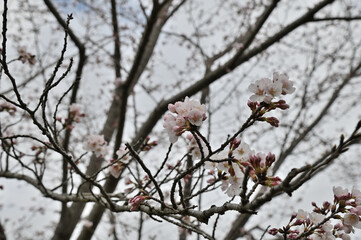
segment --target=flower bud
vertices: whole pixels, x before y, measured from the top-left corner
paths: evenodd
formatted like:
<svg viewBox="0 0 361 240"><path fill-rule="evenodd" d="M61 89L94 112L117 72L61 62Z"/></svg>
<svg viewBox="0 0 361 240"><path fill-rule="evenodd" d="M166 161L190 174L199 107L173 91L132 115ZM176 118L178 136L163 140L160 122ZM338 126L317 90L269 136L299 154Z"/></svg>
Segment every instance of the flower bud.
<svg viewBox="0 0 361 240"><path fill-rule="evenodd" d="M276 235L278 233L278 229L274 228L271 229L267 232L272 235Z"/></svg>
<svg viewBox="0 0 361 240"><path fill-rule="evenodd" d="M269 117L265 119L267 120L266 121L271 125L275 127L278 127L279 125L279 120L275 117Z"/></svg>
<svg viewBox="0 0 361 240"><path fill-rule="evenodd" d="M266 167L270 167L275 160L275 155L270 152L269 152L267 156L266 157Z"/></svg>

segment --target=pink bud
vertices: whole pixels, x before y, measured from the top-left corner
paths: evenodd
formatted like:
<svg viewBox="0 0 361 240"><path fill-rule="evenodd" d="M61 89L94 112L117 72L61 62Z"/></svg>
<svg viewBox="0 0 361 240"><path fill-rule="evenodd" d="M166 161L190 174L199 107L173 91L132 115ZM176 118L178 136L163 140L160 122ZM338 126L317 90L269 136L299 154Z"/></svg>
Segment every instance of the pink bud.
<svg viewBox="0 0 361 240"><path fill-rule="evenodd" d="M270 167L275 160L275 155L270 152L269 152L267 156L266 157L266 166L269 167Z"/></svg>
<svg viewBox="0 0 361 240"><path fill-rule="evenodd" d="M276 103L276 107L281 109L284 110L289 108L289 105L287 104L286 103L284 100L280 100Z"/></svg>
<svg viewBox="0 0 361 240"><path fill-rule="evenodd" d="M268 233L272 235L276 235L278 232L279 231L275 228L273 228L269 230Z"/></svg>
<svg viewBox="0 0 361 240"><path fill-rule="evenodd" d="M271 125L275 127L278 127L279 125L279 120L277 118L273 117L270 117L266 118L266 121Z"/></svg>
<svg viewBox="0 0 361 240"><path fill-rule="evenodd" d="M134 211L134 210L138 209L141 203L148 198L148 196L144 196L140 195L141 196L136 196L130 199L128 202L131 206L130 211Z"/></svg>
<svg viewBox="0 0 361 240"><path fill-rule="evenodd" d="M171 112L176 113L176 108L174 104L168 104L168 108Z"/></svg>
<svg viewBox="0 0 361 240"><path fill-rule="evenodd" d="M232 142L231 140L230 147L230 149L233 150L237 148L240 144L241 143L241 139L234 138Z"/></svg>
<svg viewBox="0 0 361 240"><path fill-rule="evenodd" d="M256 109L257 107L257 102L253 102L249 100L248 100L247 104L253 113Z"/></svg>

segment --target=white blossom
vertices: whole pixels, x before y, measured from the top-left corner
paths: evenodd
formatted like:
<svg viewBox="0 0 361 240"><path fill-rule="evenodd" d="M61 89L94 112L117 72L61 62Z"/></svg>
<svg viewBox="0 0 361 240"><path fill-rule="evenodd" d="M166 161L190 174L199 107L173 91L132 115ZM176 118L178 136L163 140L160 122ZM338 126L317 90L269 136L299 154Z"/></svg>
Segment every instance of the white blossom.
<svg viewBox="0 0 361 240"><path fill-rule="evenodd" d="M131 158L128 153L130 151L126 150L127 149L123 146L121 146L116 152L116 154L121 161L122 162L126 164L129 163L129 162Z"/></svg>
<svg viewBox="0 0 361 240"><path fill-rule="evenodd" d="M103 157L107 155L109 150L109 146L108 148L107 143L104 139L104 136L102 135L89 135L83 146L85 150L91 151L95 152L93 153L98 157Z"/></svg>
<svg viewBox="0 0 361 240"><path fill-rule="evenodd" d="M233 156L237 159L243 161L248 161L250 155L254 155L254 152L247 143L243 142L241 142L241 143L233 152Z"/></svg>
<svg viewBox="0 0 361 240"><path fill-rule="evenodd" d="M289 77L285 74L280 74L277 72L276 71L273 75L273 82L278 82L282 83L282 94L284 95L293 93L295 91L295 87L293 87L293 82L289 80Z"/></svg>
<svg viewBox="0 0 361 240"><path fill-rule="evenodd" d="M357 227L359 224L359 216L357 214L351 213L346 213L344 216L344 217L343 221L344 225L348 225L350 226Z"/></svg>
<svg viewBox="0 0 361 240"><path fill-rule="evenodd" d="M325 216L321 214L313 212L309 214L309 217L312 223L316 224L316 225L320 223L324 220Z"/></svg>
<svg viewBox="0 0 361 240"><path fill-rule="evenodd" d="M307 211L305 211L301 209L299 209L297 213L296 218L299 220L305 220L307 219L307 215L308 215Z"/></svg>
<svg viewBox="0 0 361 240"><path fill-rule="evenodd" d="M335 187L334 185L333 190L333 192L336 197L340 197L348 195L348 189L345 188L344 190L343 188L338 186L339 187Z"/></svg>
<svg viewBox="0 0 361 240"><path fill-rule="evenodd" d="M268 78L263 78L249 85L248 90L254 94L250 96L250 100L253 102L263 102L270 103L274 98L278 97L282 94L284 95L293 93L296 90L293 86L293 82L289 80L288 76L285 74L278 74L276 71L273 75L273 80L272 80Z"/></svg>
<svg viewBox="0 0 361 240"><path fill-rule="evenodd" d="M231 177L228 182L229 184L229 185L226 191L226 194L230 197L236 196L240 194L242 190L241 188L243 180L244 179Z"/></svg>

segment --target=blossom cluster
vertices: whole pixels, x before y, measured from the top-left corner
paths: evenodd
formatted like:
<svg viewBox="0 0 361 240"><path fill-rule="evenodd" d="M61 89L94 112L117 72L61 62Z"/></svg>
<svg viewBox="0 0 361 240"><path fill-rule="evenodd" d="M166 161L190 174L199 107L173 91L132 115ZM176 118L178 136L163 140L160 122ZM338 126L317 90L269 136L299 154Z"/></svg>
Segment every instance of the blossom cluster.
<svg viewBox="0 0 361 240"><path fill-rule="evenodd" d="M175 117L172 113L167 113L164 117L164 122L163 126L166 130L168 134L171 143L175 143L178 139L178 138L183 132L191 130L192 126L197 127L201 126L203 122L206 118L206 105L202 104L197 100L186 97L184 101L179 101L174 104L169 104L168 109L173 113L177 115Z"/></svg>
<svg viewBox="0 0 361 240"><path fill-rule="evenodd" d="M88 151L93 151L96 156L99 157L103 157L107 155L109 151L109 148L106 141L104 140L104 136L102 135L90 135L84 143L83 148Z"/></svg>
<svg viewBox="0 0 361 240"><path fill-rule="evenodd" d="M313 211L309 213L301 209L299 209L297 213L293 214L287 226L279 229L274 228L268 231L270 234L275 235L279 233L287 236L287 239L299 239L301 236L306 237L311 240L336 240L337 238L345 240L351 240L350 234L354 232L354 228L361 228L361 191L354 188L350 193L348 189L344 189L340 187L333 187L334 199L333 203L325 201L320 208L316 203L311 203L314 207Z"/></svg>
<svg viewBox="0 0 361 240"><path fill-rule="evenodd" d="M210 172L218 175L222 181L222 189L227 195L231 197L239 195L242 190L241 188L243 183L244 175L246 171L246 168L249 168L249 175L252 180L257 183L266 186L273 186L277 185L281 182L281 178L270 176L271 173L270 168L275 159L275 155L270 153L266 155L262 153L255 153L247 143L243 142L239 139L236 139L230 143L229 150L224 150L214 155L210 160L205 162L205 168L210 170Z"/></svg>
<svg viewBox="0 0 361 240"><path fill-rule="evenodd" d="M295 91L295 87L293 87L293 82L289 80L289 77L285 74L280 74L276 72L273 75L273 80L272 80L268 78L263 78L249 85L248 90L254 93L249 99L253 102L261 102L270 103L273 99L282 95L290 94L294 92Z"/></svg>
<svg viewBox="0 0 361 240"><path fill-rule="evenodd" d="M264 114L278 108L282 110L288 109L289 107L285 100L281 99L277 101L273 101L276 97L280 97L281 95L292 94L295 90L294 83L290 80L286 74L278 74L276 71L273 75L273 80L267 78L263 78L249 85L248 90L254 94L250 96L250 99L247 104L255 116L253 117L258 121L263 121L268 123L272 126L277 127L279 126L279 120L275 117L265 117Z"/></svg>
<svg viewBox="0 0 361 240"><path fill-rule="evenodd" d="M27 62L31 65L35 65L36 61L35 55L31 54L32 53L27 52L23 49L18 49L19 57L19 59L23 64Z"/></svg>

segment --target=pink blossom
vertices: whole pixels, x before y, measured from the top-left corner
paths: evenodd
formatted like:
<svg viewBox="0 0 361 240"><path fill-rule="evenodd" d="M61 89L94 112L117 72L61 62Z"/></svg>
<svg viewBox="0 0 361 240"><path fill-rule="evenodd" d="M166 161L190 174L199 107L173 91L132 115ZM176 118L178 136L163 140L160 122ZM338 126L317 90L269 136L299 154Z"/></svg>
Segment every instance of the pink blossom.
<svg viewBox="0 0 361 240"><path fill-rule="evenodd" d="M190 130L191 125L198 127L202 125L203 121L207 118L206 115L206 105L202 104L197 100L191 99L187 96L183 102L179 101L174 104L169 104L168 109L173 113L178 114L175 116L170 113L166 114L163 119L164 121L163 126L166 130L168 134L170 142L174 143L178 140L178 136L179 136L184 132Z"/></svg>
<svg viewBox="0 0 361 240"><path fill-rule="evenodd" d="M331 233L334 227L331 223L332 222L328 221L322 225L322 230L323 230L328 233Z"/></svg>
<svg viewBox="0 0 361 240"><path fill-rule="evenodd" d="M271 82L266 85L266 93L271 99L277 97L279 97L281 95L282 91L282 84L283 83L275 81L277 82Z"/></svg>
<svg viewBox="0 0 361 240"><path fill-rule="evenodd" d="M276 235L278 232L279 231L275 228L273 228L269 230L268 233L272 235Z"/></svg>

